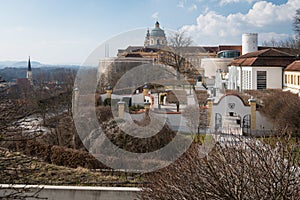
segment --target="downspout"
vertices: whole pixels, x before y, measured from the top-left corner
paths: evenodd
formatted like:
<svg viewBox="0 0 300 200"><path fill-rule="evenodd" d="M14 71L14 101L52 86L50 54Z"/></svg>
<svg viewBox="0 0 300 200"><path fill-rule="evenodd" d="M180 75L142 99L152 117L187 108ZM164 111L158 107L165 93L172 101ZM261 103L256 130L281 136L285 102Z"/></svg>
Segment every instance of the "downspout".
<svg viewBox="0 0 300 200"><path fill-rule="evenodd" d="M240 66L240 92L242 92L242 65L238 65Z"/></svg>

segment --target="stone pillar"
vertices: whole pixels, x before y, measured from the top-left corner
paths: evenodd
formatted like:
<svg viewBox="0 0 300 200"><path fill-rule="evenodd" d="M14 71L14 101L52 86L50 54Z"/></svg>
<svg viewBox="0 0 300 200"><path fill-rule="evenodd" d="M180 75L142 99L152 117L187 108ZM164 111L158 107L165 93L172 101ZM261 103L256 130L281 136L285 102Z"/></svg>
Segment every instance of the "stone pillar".
<svg viewBox="0 0 300 200"><path fill-rule="evenodd" d="M106 98L111 98L112 90L111 86L109 84L106 89Z"/></svg>
<svg viewBox="0 0 300 200"><path fill-rule="evenodd" d="M208 101L207 105L208 103L208 123L210 128L212 127L213 121L213 114L212 112L214 99L212 98L208 98L207 102Z"/></svg>
<svg viewBox="0 0 300 200"><path fill-rule="evenodd" d="M121 118L125 118L125 102L120 101L119 103L118 101L118 117Z"/></svg>
<svg viewBox="0 0 300 200"><path fill-rule="evenodd" d="M111 98L112 90L106 90L106 96L107 98Z"/></svg>
<svg viewBox="0 0 300 200"><path fill-rule="evenodd" d="M78 110L79 104L78 99L79 101L79 90L76 86L76 88L74 88L73 93L73 103L72 101L73 112L77 112Z"/></svg>
<svg viewBox="0 0 300 200"><path fill-rule="evenodd" d="M249 99L249 103L251 108L251 131L256 130L256 100L254 99Z"/></svg>
<svg viewBox="0 0 300 200"><path fill-rule="evenodd" d="M149 117L149 112L151 104L150 102L146 102L144 105L145 111L145 117Z"/></svg>
<svg viewBox="0 0 300 200"><path fill-rule="evenodd" d="M144 98L146 95L147 97L149 93L149 89L147 85L146 84L143 88L143 92Z"/></svg>

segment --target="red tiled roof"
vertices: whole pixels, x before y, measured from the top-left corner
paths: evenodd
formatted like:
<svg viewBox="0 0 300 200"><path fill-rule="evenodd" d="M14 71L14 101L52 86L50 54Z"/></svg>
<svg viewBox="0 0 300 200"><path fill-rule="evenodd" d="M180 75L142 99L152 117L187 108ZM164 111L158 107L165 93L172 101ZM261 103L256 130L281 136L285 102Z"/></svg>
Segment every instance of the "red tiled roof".
<svg viewBox="0 0 300 200"><path fill-rule="evenodd" d="M300 55L300 50L298 49L289 48L281 47L272 47L260 46L259 45L258 50L270 49L271 48L276 49L280 51L285 52L292 55L297 56L299 53Z"/></svg>
<svg viewBox="0 0 300 200"><path fill-rule="evenodd" d="M286 71L300 71L300 60L297 60L295 61L289 65L288 66L285 70Z"/></svg>
<svg viewBox="0 0 300 200"><path fill-rule="evenodd" d="M230 66L258 66L279 67L285 67L291 63L295 60L295 56L291 54L271 48L270 49L266 49L254 52L248 53L237 58L232 61L229 65Z"/></svg>

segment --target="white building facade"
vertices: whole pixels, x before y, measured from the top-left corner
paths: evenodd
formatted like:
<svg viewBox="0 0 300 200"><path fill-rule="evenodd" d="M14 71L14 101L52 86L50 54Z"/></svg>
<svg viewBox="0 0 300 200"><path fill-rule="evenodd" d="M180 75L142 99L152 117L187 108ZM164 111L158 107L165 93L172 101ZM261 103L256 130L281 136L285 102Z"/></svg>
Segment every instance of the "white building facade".
<svg viewBox="0 0 300 200"><path fill-rule="evenodd" d="M300 97L300 60L298 60L294 62L287 67L284 72L284 89L285 91L289 91L299 95Z"/></svg>
<svg viewBox="0 0 300 200"><path fill-rule="evenodd" d="M283 89L283 73L285 68L291 63L295 60L295 56L286 53L275 49L267 49L249 53L241 56L230 63L228 69L228 75L227 88L234 90L246 90L269 89Z"/></svg>
<svg viewBox="0 0 300 200"><path fill-rule="evenodd" d="M282 75L283 67L267 67L259 66L261 67L247 66L230 66L229 68L228 83L228 89L237 90L245 90L268 89L282 89Z"/></svg>

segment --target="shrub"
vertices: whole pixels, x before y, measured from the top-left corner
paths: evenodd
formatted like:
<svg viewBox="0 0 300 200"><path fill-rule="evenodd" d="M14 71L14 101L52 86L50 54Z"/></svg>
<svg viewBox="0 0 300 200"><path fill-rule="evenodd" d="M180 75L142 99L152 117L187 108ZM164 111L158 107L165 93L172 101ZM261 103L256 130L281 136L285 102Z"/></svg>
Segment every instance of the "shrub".
<svg viewBox="0 0 300 200"><path fill-rule="evenodd" d="M111 107L107 106L100 106L96 108L96 113L99 123L102 123L109 120L113 118L113 116L112 112Z"/></svg>
<svg viewBox="0 0 300 200"><path fill-rule="evenodd" d="M111 100L113 99L109 98L107 98L103 101L103 105L106 106L111 106Z"/></svg>
<svg viewBox="0 0 300 200"><path fill-rule="evenodd" d="M145 181L150 183L144 186L141 195L142 199L216 199L299 199L300 193L299 144L292 143L289 137L276 138L276 145L274 146L268 143L259 142L253 138L248 138L246 141L240 140L240 143L228 143L216 144L213 149L209 154L201 154L200 150L206 147L195 144L179 159L171 165L159 171L145 175Z"/></svg>
<svg viewBox="0 0 300 200"><path fill-rule="evenodd" d="M31 141L27 141L27 143L26 148L24 153L29 156L34 157L36 157L46 162L51 163L51 146L47 144L41 143L35 141L29 140Z"/></svg>
<svg viewBox="0 0 300 200"><path fill-rule="evenodd" d="M130 107L129 108L130 111L137 111L145 108L144 107L144 106L137 104L138 105L134 105Z"/></svg>
<svg viewBox="0 0 300 200"><path fill-rule="evenodd" d="M98 168L107 168L106 166L101 163L89 153L84 151L76 150L63 147L55 146L54 145L51 149L52 153L51 158L51 162L52 164L64 166L74 168L81 167L93 169Z"/></svg>

